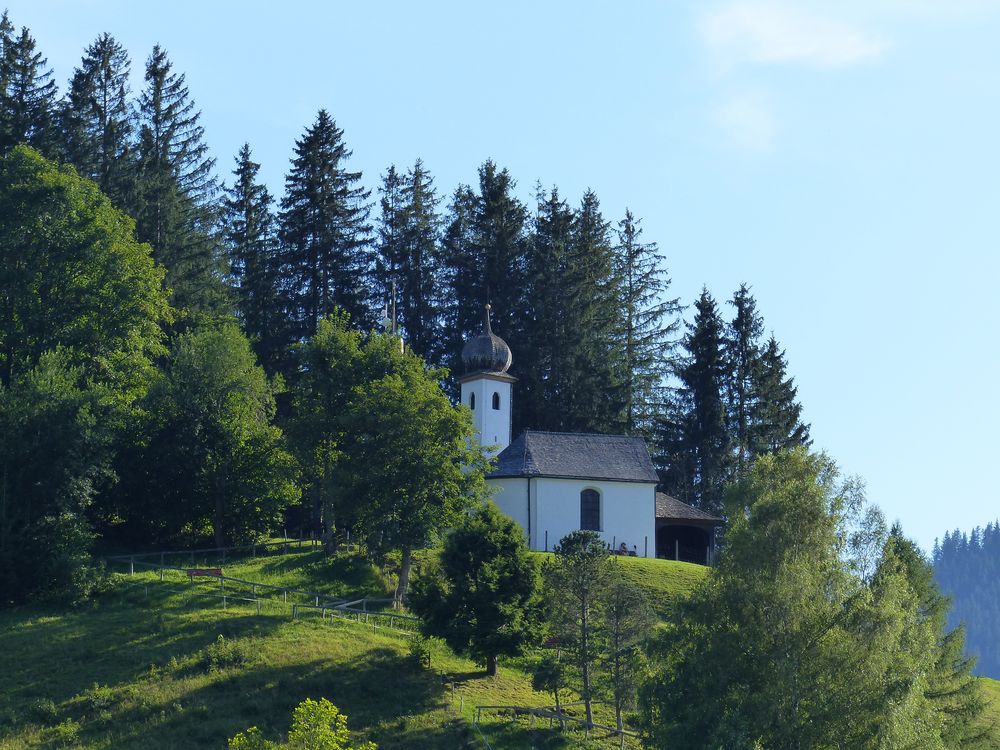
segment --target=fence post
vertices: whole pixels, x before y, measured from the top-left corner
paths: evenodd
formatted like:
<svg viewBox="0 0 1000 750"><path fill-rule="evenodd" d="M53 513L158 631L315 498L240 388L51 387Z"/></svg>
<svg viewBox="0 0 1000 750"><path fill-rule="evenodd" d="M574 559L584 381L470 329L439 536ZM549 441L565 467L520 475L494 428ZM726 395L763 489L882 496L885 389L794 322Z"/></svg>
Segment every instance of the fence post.
<svg viewBox="0 0 1000 750"><path fill-rule="evenodd" d="M644 557L648 557L648 535L644 537Z"/></svg>
<svg viewBox="0 0 1000 750"><path fill-rule="evenodd" d="M257 615L259 616L261 613L261 603L260 599L256 599L256 603Z"/></svg>
<svg viewBox="0 0 1000 750"><path fill-rule="evenodd" d="M545 552L548 552L548 530L545 530L545 541L544 548Z"/></svg>
<svg viewBox="0 0 1000 750"><path fill-rule="evenodd" d="M130 557L130 576L135 574L134 573L134 569L135 557L134 555Z"/></svg>
<svg viewBox="0 0 1000 750"><path fill-rule="evenodd" d="M282 591L283 597L283 602L287 603L287 589L283 589Z"/></svg>
<svg viewBox="0 0 1000 750"><path fill-rule="evenodd" d="M161 566L159 570L159 578L160 582L163 582L164 578L164 569L162 565Z"/></svg>

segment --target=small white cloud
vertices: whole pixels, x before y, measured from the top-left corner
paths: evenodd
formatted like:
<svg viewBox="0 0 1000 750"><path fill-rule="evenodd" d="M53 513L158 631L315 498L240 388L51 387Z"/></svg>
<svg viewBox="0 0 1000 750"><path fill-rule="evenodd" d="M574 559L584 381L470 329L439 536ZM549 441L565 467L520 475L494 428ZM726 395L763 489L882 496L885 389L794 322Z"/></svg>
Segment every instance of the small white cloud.
<svg viewBox="0 0 1000 750"><path fill-rule="evenodd" d="M728 98L717 108L714 115L715 122L732 144L743 149L764 154L771 150L776 130L775 121L770 108L761 96L753 94L739 94Z"/></svg>
<svg viewBox="0 0 1000 750"><path fill-rule="evenodd" d="M703 16L700 25L701 35L706 44L726 62L783 63L800 63L826 68L847 66L877 57L887 46L885 41L861 29L798 5L757 0L735 0Z"/></svg>

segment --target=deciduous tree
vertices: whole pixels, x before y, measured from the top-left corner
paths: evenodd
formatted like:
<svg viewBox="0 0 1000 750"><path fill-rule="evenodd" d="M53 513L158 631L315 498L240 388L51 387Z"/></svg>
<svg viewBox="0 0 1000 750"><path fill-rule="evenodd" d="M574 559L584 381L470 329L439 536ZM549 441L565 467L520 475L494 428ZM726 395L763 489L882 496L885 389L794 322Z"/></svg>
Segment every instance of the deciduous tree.
<svg viewBox="0 0 1000 750"><path fill-rule="evenodd" d="M875 576L858 576L848 544L851 527L877 521L877 514L863 513L863 500L855 483L841 482L830 459L798 450L759 457L746 478L728 495L730 521L726 549L706 583L679 608L671 626L661 631L651 652L656 675L644 690L644 730L649 746L676 749L713 747L850 748L944 748L947 721L931 696L932 675L941 654L938 627L929 615L895 544L883 544Z"/></svg>

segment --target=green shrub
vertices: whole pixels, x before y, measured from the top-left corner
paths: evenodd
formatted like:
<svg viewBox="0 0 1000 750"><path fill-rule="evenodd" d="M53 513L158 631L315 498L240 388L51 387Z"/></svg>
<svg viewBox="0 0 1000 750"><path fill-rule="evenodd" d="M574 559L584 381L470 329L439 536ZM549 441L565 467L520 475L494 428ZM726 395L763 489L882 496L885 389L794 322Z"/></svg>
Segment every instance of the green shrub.
<svg viewBox="0 0 1000 750"><path fill-rule="evenodd" d="M51 724L57 720L59 713L58 708L54 701L48 698L39 698L31 704L29 710L31 718L40 723L47 724Z"/></svg>
<svg viewBox="0 0 1000 750"><path fill-rule="evenodd" d="M256 639L226 639L221 633L216 641L203 649L199 665L205 670L210 672L242 668L255 663L258 659L259 645Z"/></svg>
<svg viewBox="0 0 1000 750"><path fill-rule="evenodd" d="M428 670L431 665L431 653L429 639L423 636L416 636L410 640L409 647L409 655L418 665Z"/></svg>
<svg viewBox="0 0 1000 750"><path fill-rule="evenodd" d="M67 719L46 731L47 739L56 747L62 748L74 746L79 743L79 739L80 725L71 719Z"/></svg>

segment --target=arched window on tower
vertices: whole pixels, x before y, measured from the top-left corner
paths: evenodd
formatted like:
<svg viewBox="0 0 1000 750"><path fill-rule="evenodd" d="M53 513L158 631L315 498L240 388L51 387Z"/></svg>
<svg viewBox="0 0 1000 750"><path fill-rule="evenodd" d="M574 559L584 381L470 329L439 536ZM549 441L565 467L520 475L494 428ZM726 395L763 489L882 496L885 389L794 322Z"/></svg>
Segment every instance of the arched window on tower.
<svg viewBox="0 0 1000 750"><path fill-rule="evenodd" d="M493 410L500 410L500 395L498 392L494 392L492 398L492 406Z"/></svg>
<svg viewBox="0 0 1000 750"><path fill-rule="evenodd" d="M593 489L584 489L580 495L580 530L587 530L600 531L600 496L599 492Z"/></svg>
<svg viewBox="0 0 1000 750"><path fill-rule="evenodd" d="M474 410L475 408L475 393L473 392L471 393L470 394L470 399L469 403L470 409Z"/></svg>

